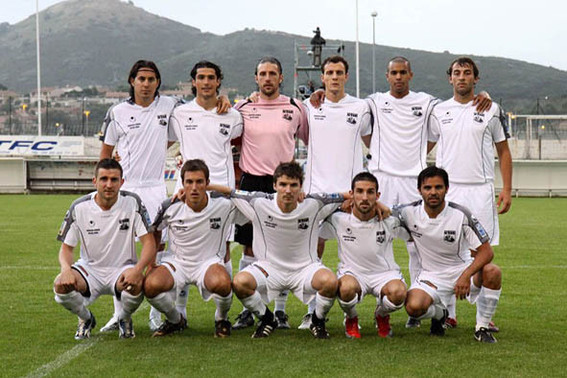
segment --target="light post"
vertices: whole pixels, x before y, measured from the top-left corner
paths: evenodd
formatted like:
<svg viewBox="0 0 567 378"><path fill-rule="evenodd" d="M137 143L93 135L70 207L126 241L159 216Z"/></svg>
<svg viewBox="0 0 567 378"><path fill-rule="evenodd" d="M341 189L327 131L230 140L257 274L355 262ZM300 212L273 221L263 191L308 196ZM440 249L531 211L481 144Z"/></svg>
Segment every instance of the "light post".
<svg viewBox="0 0 567 378"><path fill-rule="evenodd" d="M86 134L85 132L84 136L90 135L88 134L89 130L89 125L88 127L89 120L90 110L86 110L85 109L84 114L86 118Z"/></svg>
<svg viewBox="0 0 567 378"><path fill-rule="evenodd" d="M375 39L375 22L377 14L378 13L374 10L371 14L371 15L373 22L373 35L372 64L372 83L373 81L372 89L372 93L376 93L376 71L375 50L375 46L376 48Z"/></svg>

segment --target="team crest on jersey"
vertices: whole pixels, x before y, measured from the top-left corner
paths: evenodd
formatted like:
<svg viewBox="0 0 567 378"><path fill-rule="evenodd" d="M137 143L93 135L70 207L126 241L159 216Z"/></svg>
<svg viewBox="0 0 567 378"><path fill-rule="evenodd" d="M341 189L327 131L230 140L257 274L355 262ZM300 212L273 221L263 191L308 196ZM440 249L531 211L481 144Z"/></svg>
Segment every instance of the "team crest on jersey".
<svg viewBox="0 0 567 378"><path fill-rule="evenodd" d="M384 243L385 239L385 231L377 231L376 234L376 242L380 244Z"/></svg>
<svg viewBox="0 0 567 378"><path fill-rule="evenodd" d="M230 125L228 124L220 123L219 126L219 133L220 133L225 136L227 136L229 135Z"/></svg>
<svg viewBox="0 0 567 378"><path fill-rule="evenodd" d="M293 111L291 110L282 109L283 116L281 117L284 119L288 121L292 121L293 115Z"/></svg>
<svg viewBox="0 0 567 378"><path fill-rule="evenodd" d="M298 229L303 230L307 230L309 227L309 218L300 218L302 219L298 219Z"/></svg>
<svg viewBox="0 0 567 378"><path fill-rule="evenodd" d="M215 217L217 218L211 218L209 219L210 227L211 229L216 230L220 228L221 226L221 218L219 217Z"/></svg>
<svg viewBox="0 0 567 378"><path fill-rule="evenodd" d="M421 106L413 106L412 109L412 114L417 117L421 117L423 115L422 108Z"/></svg>
<svg viewBox="0 0 567 378"><path fill-rule="evenodd" d="M357 113L349 113L351 112L347 113L347 117L346 122L352 125L354 125L357 123L358 115Z"/></svg>
<svg viewBox="0 0 567 378"><path fill-rule="evenodd" d="M158 121L161 126L167 126L167 115L165 114L160 114L162 115L157 115L157 117Z"/></svg>
<svg viewBox="0 0 567 378"><path fill-rule="evenodd" d="M120 230L124 231L129 229L130 225L129 220L129 218L119 219L119 225L120 223L119 230Z"/></svg>
<svg viewBox="0 0 567 378"><path fill-rule="evenodd" d="M444 230L444 236L443 240L448 243L454 243L456 239L456 231L454 230Z"/></svg>
<svg viewBox="0 0 567 378"><path fill-rule="evenodd" d="M474 115L473 120L478 123L483 123L484 121L484 113L475 112Z"/></svg>

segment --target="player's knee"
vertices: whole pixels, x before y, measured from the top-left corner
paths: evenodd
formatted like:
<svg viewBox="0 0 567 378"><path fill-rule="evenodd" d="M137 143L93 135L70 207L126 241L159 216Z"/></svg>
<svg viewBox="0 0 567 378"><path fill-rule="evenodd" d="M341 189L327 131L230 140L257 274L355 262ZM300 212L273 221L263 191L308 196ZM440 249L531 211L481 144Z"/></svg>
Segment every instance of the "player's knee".
<svg viewBox="0 0 567 378"><path fill-rule="evenodd" d="M483 286L485 286L493 289L497 289L501 286L502 273L500 267L491 263L484 266L482 273Z"/></svg>
<svg viewBox="0 0 567 378"><path fill-rule="evenodd" d="M405 300L407 295L407 291L404 285L397 285L391 289L387 295L388 298L393 304L398 305L402 304Z"/></svg>
<svg viewBox="0 0 567 378"><path fill-rule="evenodd" d="M256 288L255 282L254 281L250 274L248 274L245 272L239 272L234 278L232 283L232 287L236 295L240 298L244 298L249 296L253 294Z"/></svg>
<svg viewBox="0 0 567 378"><path fill-rule="evenodd" d="M349 280L344 280L340 279L338 283L338 295L340 299L344 301L348 301L352 300L356 296L358 292L358 288Z"/></svg>
<svg viewBox="0 0 567 378"><path fill-rule="evenodd" d="M424 314L427 309L423 306L421 301L414 297L410 296L406 299L405 308L408 315L414 317L418 317Z"/></svg>
<svg viewBox="0 0 567 378"><path fill-rule="evenodd" d="M143 283L143 290L144 296L148 298L152 298L158 295L162 292L163 292L162 287L162 286L159 279L159 275L155 274L150 274L150 275L146 277Z"/></svg>
<svg viewBox="0 0 567 378"><path fill-rule="evenodd" d="M230 278L224 267L220 265L214 265L207 273L205 279L205 285L208 291L223 296L227 296L231 291L231 285Z"/></svg>
<svg viewBox="0 0 567 378"><path fill-rule="evenodd" d="M54 289L55 293L60 294L67 294L75 290L75 288L72 288L67 285L62 285L58 279L59 278L57 278L54 283Z"/></svg>
<svg viewBox="0 0 567 378"><path fill-rule="evenodd" d="M317 275L317 279L320 292L324 292L327 296L331 296L336 294L338 287L338 280L334 273L330 271L326 270L320 270Z"/></svg>

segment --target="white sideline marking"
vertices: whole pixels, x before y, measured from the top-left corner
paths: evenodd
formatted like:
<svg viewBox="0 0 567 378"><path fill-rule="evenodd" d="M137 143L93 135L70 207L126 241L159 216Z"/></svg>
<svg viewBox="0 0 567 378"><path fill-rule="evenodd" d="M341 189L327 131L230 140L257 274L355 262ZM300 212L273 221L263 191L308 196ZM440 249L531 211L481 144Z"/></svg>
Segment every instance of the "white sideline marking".
<svg viewBox="0 0 567 378"><path fill-rule="evenodd" d="M95 345L99 340L89 340L76 346L60 355L53 361L42 366L33 372L27 375L26 377L43 377L48 375L65 365Z"/></svg>
<svg viewBox="0 0 567 378"><path fill-rule="evenodd" d="M51 270L56 270L60 269L60 267L54 266L0 266L0 270Z"/></svg>

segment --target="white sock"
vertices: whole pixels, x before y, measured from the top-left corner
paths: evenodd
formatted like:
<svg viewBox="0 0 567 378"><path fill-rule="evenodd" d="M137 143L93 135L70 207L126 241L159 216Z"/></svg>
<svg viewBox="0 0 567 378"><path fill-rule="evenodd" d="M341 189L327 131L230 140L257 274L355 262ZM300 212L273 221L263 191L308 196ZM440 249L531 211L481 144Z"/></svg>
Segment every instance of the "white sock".
<svg viewBox="0 0 567 378"><path fill-rule="evenodd" d="M181 314L176 308L175 303L167 292L163 292L153 298L148 298L148 302L154 307L164 314L169 322L175 324L179 323Z"/></svg>
<svg viewBox="0 0 567 378"><path fill-rule="evenodd" d="M454 295L452 295L449 301L446 306L448 313L448 317L451 318L456 319L456 296Z"/></svg>
<svg viewBox="0 0 567 378"><path fill-rule="evenodd" d="M113 316L117 319L119 318L119 314L122 310L123 306L121 301L116 298L117 297L113 295L114 310L114 314Z"/></svg>
<svg viewBox="0 0 567 378"><path fill-rule="evenodd" d="M309 302L308 307L308 311L306 311L310 314L313 314L315 312L316 304L316 299L313 299L313 300Z"/></svg>
<svg viewBox="0 0 567 378"><path fill-rule="evenodd" d="M341 308L348 318L353 318L358 316L357 310L356 309L356 305L358 302L358 296L355 296L353 299L347 302L340 299L340 296L338 299L339 304Z"/></svg>
<svg viewBox="0 0 567 378"><path fill-rule="evenodd" d="M161 320L161 312L152 306L150 306L149 320L150 319L155 319L160 318Z"/></svg>
<svg viewBox="0 0 567 378"><path fill-rule="evenodd" d="M315 313L318 319L324 320L325 319L327 314L331 308L333 304L335 299L334 297L330 298L324 296L317 293L316 296L316 304Z"/></svg>
<svg viewBox="0 0 567 378"><path fill-rule="evenodd" d="M391 313L402 308L403 307L403 303L399 305L396 305L392 302L391 302L387 296L383 296L381 299L380 303L377 307L376 312L376 314L383 317L390 313Z"/></svg>
<svg viewBox="0 0 567 378"><path fill-rule="evenodd" d="M175 304L177 311L178 311L185 317L183 318L187 318L186 311L188 299L188 297L190 285L186 285L177 290L176 294Z"/></svg>
<svg viewBox="0 0 567 378"><path fill-rule="evenodd" d="M249 256L243 254L239 262L239 271L241 271L247 267L248 266L257 261L257 260L255 257Z"/></svg>
<svg viewBox="0 0 567 378"><path fill-rule="evenodd" d="M431 304L428 309L426 313L416 319L420 320L427 319L431 318L439 320L443 317L444 312L443 311L444 308L440 305L436 304Z"/></svg>
<svg viewBox="0 0 567 378"><path fill-rule="evenodd" d="M274 311L280 311L285 312L287 299L289 294L289 290L285 290L281 292L280 292L278 296L274 299L275 306Z"/></svg>
<svg viewBox="0 0 567 378"><path fill-rule="evenodd" d="M141 292L136 296L133 295L124 290L121 293L122 310L119 312L118 317L120 319L127 320L131 319L132 314L136 311L141 304L144 298Z"/></svg>
<svg viewBox="0 0 567 378"><path fill-rule="evenodd" d="M77 315L81 319L85 321L90 320L90 312L84 304L84 297L77 291L71 291L70 293L64 294L55 293L55 301L71 312Z"/></svg>
<svg viewBox="0 0 567 378"><path fill-rule="evenodd" d="M265 314L267 307L263 302L260 294L255 290L254 294L248 297L241 299L243 306L253 313L256 317L261 318Z"/></svg>
<svg viewBox="0 0 567 378"><path fill-rule="evenodd" d="M232 304L232 300L233 296L231 291L228 296L223 297L217 294L213 294L212 296L216 304L215 319L216 321L225 320L228 318L228 313Z"/></svg>
<svg viewBox="0 0 567 378"><path fill-rule="evenodd" d="M476 318L476 330L482 327L488 328L490 322L496 310L501 292L501 289L495 290L487 288L483 286L476 302L477 311Z"/></svg>
<svg viewBox="0 0 567 378"><path fill-rule="evenodd" d="M226 261L228 262L224 262L224 266L228 273L232 281L233 276L233 272L232 261L230 260Z"/></svg>

